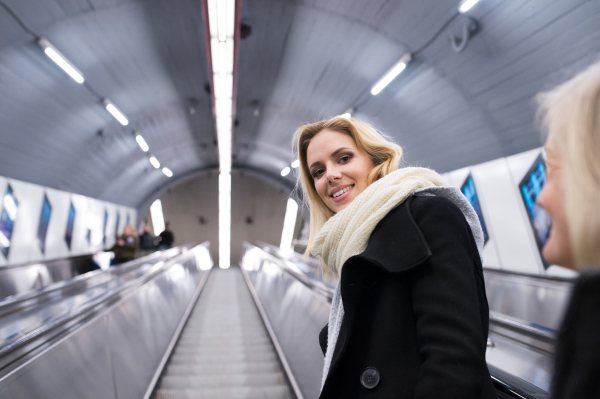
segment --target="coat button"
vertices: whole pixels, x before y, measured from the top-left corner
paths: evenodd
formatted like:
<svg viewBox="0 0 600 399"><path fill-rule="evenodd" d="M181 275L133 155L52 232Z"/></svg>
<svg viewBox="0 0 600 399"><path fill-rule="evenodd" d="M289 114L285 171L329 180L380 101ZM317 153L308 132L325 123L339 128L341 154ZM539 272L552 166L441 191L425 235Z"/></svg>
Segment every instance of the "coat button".
<svg viewBox="0 0 600 399"><path fill-rule="evenodd" d="M372 389L376 387L380 380L380 375L377 369L371 367L367 367L363 372L360 379L361 383L364 387L368 389Z"/></svg>

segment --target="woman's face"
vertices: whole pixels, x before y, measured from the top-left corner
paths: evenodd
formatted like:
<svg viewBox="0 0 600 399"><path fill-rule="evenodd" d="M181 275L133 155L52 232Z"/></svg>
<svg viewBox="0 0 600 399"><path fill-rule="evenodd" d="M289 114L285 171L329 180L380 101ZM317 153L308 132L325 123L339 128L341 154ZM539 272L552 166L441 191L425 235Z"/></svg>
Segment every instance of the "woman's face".
<svg viewBox="0 0 600 399"><path fill-rule="evenodd" d="M374 166L372 161L368 155L358 149L352 137L347 134L325 129L314 136L307 149L307 163L316 191L325 204L336 214L347 206L362 192L367 188L369 175Z"/></svg>
<svg viewBox="0 0 600 399"><path fill-rule="evenodd" d="M128 224L124 226L123 235L131 235L132 233L131 229Z"/></svg>
<svg viewBox="0 0 600 399"><path fill-rule="evenodd" d="M546 145L547 165L547 178L546 183L543 188L537 199L537 203L548 212L552 222L549 238L543 248L543 255L548 263L575 269L571 248L564 202L564 190L562 180L562 164L555 141L551 136Z"/></svg>

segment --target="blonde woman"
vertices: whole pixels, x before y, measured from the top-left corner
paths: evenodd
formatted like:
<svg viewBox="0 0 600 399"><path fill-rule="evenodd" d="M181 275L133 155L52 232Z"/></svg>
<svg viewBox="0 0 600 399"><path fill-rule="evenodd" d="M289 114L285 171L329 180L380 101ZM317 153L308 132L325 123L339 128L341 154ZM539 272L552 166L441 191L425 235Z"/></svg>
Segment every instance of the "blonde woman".
<svg viewBox="0 0 600 399"><path fill-rule="evenodd" d="M442 178L432 170L421 168L397 169L403 150L369 125L358 120L339 117L299 127L295 136L301 168L300 178L305 198L310 208L311 231L307 251L319 256L328 272L340 277L333 299L328 325L322 330L319 339L325 358L320 398L435 398L485 399L497 398L485 360L488 325L488 308L479 253L483 244L483 235L476 213L458 189L443 186Z"/></svg>
<svg viewBox="0 0 600 399"><path fill-rule="evenodd" d="M587 272L582 274L576 285L560 331L557 345L555 370L552 388L554 398L596 398L600 397L600 296L600 273L588 270L600 267L600 134L600 63L596 63L572 79L549 92L539 95L544 124L549 134L546 144L548 179L538 199L539 205L546 209L552 220L550 236L543 250L543 255L549 263Z"/></svg>
<svg viewBox="0 0 600 399"><path fill-rule="evenodd" d="M114 252L115 256L112 263L113 265L119 264L133 260L136 256L136 252L138 248L138 244L139 240L135 229L131 224L126 224L123 230L123 234L117 237L117 241L111 249Z"/></svg>

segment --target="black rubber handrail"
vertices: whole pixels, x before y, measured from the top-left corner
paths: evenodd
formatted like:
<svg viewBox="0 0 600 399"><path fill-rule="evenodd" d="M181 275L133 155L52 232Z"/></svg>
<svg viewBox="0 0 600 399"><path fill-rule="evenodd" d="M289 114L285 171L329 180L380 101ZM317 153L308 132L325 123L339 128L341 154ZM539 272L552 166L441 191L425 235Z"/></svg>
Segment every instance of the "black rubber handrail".
<svg viewBox="0 0 600 399"><path fill-rule="evenodd" d="M546 275L541 275L529 273L518 272L493 268L487 267L483 267L484 273L489 273L496 274L513 276L526 277L531 278L537 280L541 280L559 282L574 283L578 276L570 277L565 277Z"/></svg>

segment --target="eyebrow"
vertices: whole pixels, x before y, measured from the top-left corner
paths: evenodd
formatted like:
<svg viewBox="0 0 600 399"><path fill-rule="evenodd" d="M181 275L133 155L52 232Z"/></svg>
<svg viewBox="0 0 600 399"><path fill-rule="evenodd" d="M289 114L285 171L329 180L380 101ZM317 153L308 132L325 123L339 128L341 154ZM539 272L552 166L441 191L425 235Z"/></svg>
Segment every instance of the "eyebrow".
<svg viewBox="0 0 600 399"><path fill-rule="evenodd" d="M345 150L350 149L352 148L346 147L342 147L338 149L331 154L331 157L334 157L342 151ZM311 168L315 165L320 163L320 161L318 161L311 164L309 168Z"/></svg>

